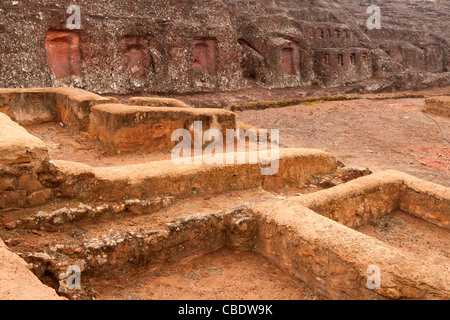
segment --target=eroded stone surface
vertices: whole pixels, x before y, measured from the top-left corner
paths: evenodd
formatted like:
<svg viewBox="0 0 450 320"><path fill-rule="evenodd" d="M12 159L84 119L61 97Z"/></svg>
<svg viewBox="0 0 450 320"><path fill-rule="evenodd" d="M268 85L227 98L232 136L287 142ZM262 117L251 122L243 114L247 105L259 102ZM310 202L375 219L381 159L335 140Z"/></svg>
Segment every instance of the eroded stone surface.
<svg viewBox="0 0 450 320"><path fill-rule="evenodd" d="M53 289L41 283L37 277L29 270L27 262L8 250L8 249L0 238L0 300L63 300Z"/></svg>
<svg viewBox="0 0 450 320"><path fill-rule="evenodd" d="M427 99L426 98L424 111L427 112L441 116L443 116L450 117L450 97L448 96L441 96L439 97L435 97Z"/></svg>
<svg viewBox="0 0 450 320"><path fill-rule="evenodd" d="M66 25L68 4L61 0L45 6L40 0L30 0L15 7L5 2L0 5L0 62L1 87L71 85L102 93L127 93L139 91L176 93L233 90L248 88L280 88L315 85L330 87L374 79L374 83L368 84L361 83L361 89L370 91L408 89L449 84L449 41L448 37L449 5L446 1L420 1L396 0L379 3L382 15L382 29L367 30L367 7L374 3L367 1L340 0L331 2L326 0L264 0L253 2L238 0L201 1L197 0L186 2L158 0L154 1L98 1L94 4L87 0L78 1L81 13L81 30L68 30ZM26 44L26 54L21 53Z"/></svg>
<svg viewBox="0 0 450 320"><path fill-rule="evenodd" d="M81 62L80 60L79 37L77 33L68 31L48 30L45 41L45 45L47 56L47 61L49 69L56 79L65 79L74 76L80 76L81 74L80 66Z"/></svg>

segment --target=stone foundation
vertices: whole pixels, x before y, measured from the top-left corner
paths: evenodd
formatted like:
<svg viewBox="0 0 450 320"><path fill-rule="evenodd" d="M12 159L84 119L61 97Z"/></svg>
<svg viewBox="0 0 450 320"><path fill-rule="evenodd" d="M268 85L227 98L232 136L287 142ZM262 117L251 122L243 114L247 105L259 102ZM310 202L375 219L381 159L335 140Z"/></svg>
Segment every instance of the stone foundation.
<svg viewBox="0 0 450 320"><path fill-rule="evenodd" d="M218 250L224 247L245 251L252 250L261 254L273 263L326 297L336 299L448 299L450 295L449 287L448 266L444 264L436 264L361 233L338 222L349 224L357 215L366 219L359 220L359 226L370 220L360 211L361 205L374 215L388 215L394 210L400 209L448 229L450 192L448 188L423 181L395 171L387 171L358 179L337 187L311 194L280 199L269 200L255 206L234 208L205 215L187 216L159 228L141 228L123 232L111 232L101 237L83 240L80 248L74 251L73 247L60 247L57 252L29 254L26 259L38 274L48 270L60 281L60 293L71 295L65 287L66 278L65 269L69 264L77 264L82 268L83 276L92 279L100 277L106 272L111 276L116 276L141 267L157 271L158 267ZM370 265L380 268L381 283L379 289L369 289L366 284L371 274L367 271ZM410 190L414 190L417 196L411 197Z"/></svg>
<svg viewBox="0 0 450 320"><path fill-rule="evenodd" d="M261 176L261 163L251 164L234 164L209 165L203 164L194 164L174 165L171 160L154 162L143 164L118 167L98 168L66 161L55 161L60 176L58 189L61 197L92 200L100 196L106 201L118 201L127 198L134 198L139 199L153 197L168 196L183 199L200 196L215 195L233 191L261 187L267 190L277 190L284 186L301 187L315 175L328 174L334 173L337 169L336 159L330 154L318 150L308 149L281 149L278 174L271 176Z"/></svg>
<svg viewBox="0 0 450 320"><path fill-rule="evenodd" d="M86 131L89 123L90 108L96 104L109 103L113 101L108 98L103 98L99 95L75 88L34 88L30 89L0 89L0 111L8 115L15 121L19 123L37 123L58 120L65 125L81 131Z"/></svg>
<svg viewBox="0 0 450 320"><path fill-rule="evenodd" d="M439 97L434 97L426 99L425 104L424 112L425 112L441 116L450 117L450 97L448 96L443 96Z"/></svg>
<svg viewBox="0 0 450 320"><path fill-rule="evenodd" d="M25 129L14 122L4 114L0 113L0 209L7 209L39 206L44 204L54 195L51 186L51 181L56 173L54 165L49 160L47 149L43 142L37 138L29 134Z"/></svg>
<svg viewBox="0 0 450 320"><path fill-rule="evenodd" d="M91 109L89 133L96 138L112 152L128 152L141 151L152 152L172 148L178 143L175 141L171 141L172 133L178 129L188 129L194 142L194 122L199 120L202 124L202 132L197 133L202 137L205 132L210 129L216 129L220 130L225 138L227 129L236 130L237 126L236 114L232 112L223 110L210 109L150 107L105 104L101 106L96 106Z"/></svg>

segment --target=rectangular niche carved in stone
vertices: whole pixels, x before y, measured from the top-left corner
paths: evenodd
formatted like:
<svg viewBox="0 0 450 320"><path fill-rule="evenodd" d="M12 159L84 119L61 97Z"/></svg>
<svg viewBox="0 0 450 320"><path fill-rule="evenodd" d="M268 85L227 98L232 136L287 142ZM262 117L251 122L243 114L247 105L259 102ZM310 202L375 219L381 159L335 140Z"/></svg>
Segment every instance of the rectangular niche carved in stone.
<svg viewBox="0 0 450 320"><path fill-rule="evenodd" d="M337 55L337 59L338 65L339 65L343 66L344 64L344 59L343 54L339 54Z"/></svg>
<svg viewBox="0 0 450 320"><path fill-rule="evenodd" d="M282 70L284 74L295 74L294 52L294 48L290 47L286 48L282 48L282 61L281 66L282 64Z"/></svg>
<svg viewBox="0 0 450 320"><path fill-rule="evenodd" d="M193 44L193 65L194 75L197 77L201 77L205 75L208 75L212 77L216 75L216 66L217 60L216 47L217 41L214 39L196 39Z"/></svg>
<svg viewBox="0 0 450 320"><path fill-rule="evenodd" d="M283 45L281 49L281 67L283 74L290 75L295 75L299 73L300 65L299 67L300 61L300 56L298 44L294 42L290 42Z"/></svg>
<svg viewBox="0 0 450 320"><path fill-rule="evenodd" d="M68 77L81 75L80 66L79 36L76 32L70 31L48 30L45 41L45 45L47 56L48 67L57 79L63 79Z"/></svg>
<svg viewBox="0 0 450 320"><path fill-rule="evenodd" d="M364 53L361 55L362 61L363 63L367 62L367 55L368 54Z"/></svg>
<svg viewBox="0 0 450 320"><path fill-rule="evenodd" d="M324 54L322 58L322 63L325 65L329 65L330 63L329 54Z"/></svg>
<svg viewBox="0 0 450 320"><path fill-rule="evenodd" d="M133 79L145 79L148 73L152 67L152 61L151 56L149 50L149 46L150 40L148 37L134 36L125 36L123 42L123 63L124 67L130 74Z"/></svg>

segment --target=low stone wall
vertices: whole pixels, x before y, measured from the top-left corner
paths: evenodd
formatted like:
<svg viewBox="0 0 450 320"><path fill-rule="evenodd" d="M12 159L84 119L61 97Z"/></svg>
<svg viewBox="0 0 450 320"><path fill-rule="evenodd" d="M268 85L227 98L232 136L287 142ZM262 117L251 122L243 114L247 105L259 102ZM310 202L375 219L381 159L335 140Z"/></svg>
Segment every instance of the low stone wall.
<svg viewBox="0 0 450 320"><path fill-rule="evenodd" d="M7 89L0 89L0 111L6 114L16 121L23 124L30 123L35 123L46 122L54 120L56 115L55 97L54 93L44 92L31 92L27 90Z"/></svg>
<svg viewBox="0 0 450 320"><path fill-rule="evenodd" d="M250 208L257 216L259 223L259 237L255 246L258 251L280 267L303 281L323 294L334 299L450 299L450 280L448 266L431 263L345 226L357 227L372 218L391 213L394 210L399 209L448 229L450 218L450 189L409 176L400 172L390 170L355 180L340 186L299 197L294 197L282 200L272 200ZM381 269L381 288L376 290L367 289L366 282L369 276L368 267L375 265Z"/></svg>
<svg viewBox="0 0 450 320"><path fill-rule="evenodd" d="M159 97L133 97L128 100L128 105L139 106L162 107L185 108L192 108L194 107L188 105L181 101L176 99Z"/></svg>
<svg viewBox="0 0 450 320"><path fill-rule="evenodd" d="M0 209L31 207L45 204L47 200L52 197L51 182L56 172L53 164L49 161L47 148L41 140L30 134L22 127L0 112Z"/></svg>
<svg viewBox="0 0 450 320"><path fill-rule="evenodd" d="M164 197L144 200L134 199L117 202L111 204L107 203L97 206L92 206L81 204L76 207L69 208L65 207L51 212L40 211L30 216L22 218L16 221L3 223L8 230L14 229L50 231L54 231L56 226L60 226L81 221L90 223L94 222L107 221L113 219L119 215L123 217L135 215L148 215L166 208L173 206L176 202L172 197Z"/></svg>
<svg viewBox="0 0 450 320"><path fill-rule="evenodd" d="M400 210L407 212L415 216L444 228L450 229L450 188L432 183L404 174L401 174L404 180L404 186L401 190L400 199L398 206Z"/></svg>
<svg viewBox="0 0 450 320"><path fill-rule="evenodd" d="M245 207L226 210L208 215L186 219L180 219L175 222L163 227L159 230L149 230L141 229L126 233L113 233L99 239L92 239L83 243L83 255L86 262L85 276L100 275L106 271L110 275L118 275L125 271L144 265L149 269L159 267L164 264L171 263L216 251L226 246L238 250L251 250L256 233L256 221Z"/></svg>
<svg viewBox="0 0 450 320"><path fill-rule="evenodd" d="M441 116L450 117L450 96L441 96L439 97L434 97L426 99L424 111L428 113L429 113Z"/></svg>
<svg viewBox="0 0 450 320"><path fill-rule="evenodd" d="M186 129L190 131L193 138L194 130L193 125L195 121L202 121L202 138L204 132L209 129L219 129L225 138L227 129L237 129L236 114L229 111L214 109L177 108L159 107L131 106L116 104L106 104L93 107L91 110L89 133L96 138L112 152L131 152L140 150L150 152L172 148L179 142L171 141L171 137L173 132L178 129Z"/></svg>
<svg viewBox="0 0 450 320"><path fill-rule="evenodd" d="M450 299L450 280L447 266L433 264L354 230L303 207L296 205L288 205L284 202L275 200L250 208L257 216L259 223L259 235L255 247L263 255L284 270L302 281L322 294L333 299ZM371 290L366 286L369 277L368 268L373 265L378 266L381 272L381 289Z"/></svg>
<svg viewBox="0 0 450 320"><path fill-rule="evenodd" d="M251 212L245 206L208 214L182 218L157 228L138 228L124 232L112 231L98 238L85 239L80 241L80 250L75 251L69 247L64 247L58 252L53 251L30 253L25 258L31 269L37 276L41 277L45 274L49 275L59 283L58 293L73 298L84 293L72 291L67 288L67 280L70 275L66 272L69 265L79 265L85 284L87 279L94 277L111 276L118 276L137 268L145 266L146 270L158 269L163 265L197 257L227 247L232 249L245 251L252 250L257 233L256 225L257 223Z"/></svg>
<svg viewBox="0 0 450 320"><path fill-rule="evenodd" d="M95 105L105 103L110 103L114 100L107 98L103 98L96 94L75 88L70 88L63 87L59 88L42 88L20 89L0 89L0 111L8 115L15 121L22 124L52 121L57 119L67 126L83 131L87 131L89 120L90 108Z"/></svg>
<svg viewBox="0 0 450 320"><path fill-rule="evenodd" d="M276 190L285 186L302 187L312 176L317 175L334 173L337 169L336 160L331 154L312 149L280 149L278 173L272 176L261 176L261 163L251 164L218 164L214 165L202 164L184 164L176 165L170 160L117 167L98 168L76 163L64 161L55 161L59 174L56 180L59 181L58 190L59 196L89 201L101 197L106 201L118 201L127 198L145 199L151 197L160 197L171 196L177 198L187 198L225 193L231 191L262 187L268 190ZM235 163L237 163L237 154L235 154Z"/></svg>
<svg viewBox="0 0 450 320"><path fill-rule="evenodd" d="M341 185L297 198L291 198L285 201L290 205L294 203L308 208L326 217L352 228L365 224L368 220L382 216L391 212L397 209L400 195L400 187L404 181L394 173L382 172L357 179Z"/></svg>
<svg viewBox="0 0 450 320"><path fill-rule="evenodd" d="M286 199L286 205L300 205L308 208L326 217L352 228L358 227L370 220L388 214L397 209L404 211L441 227L449 228L450 218L450 192L449 188L422 180L394 170L389 170L363 177L335 187L299 197Z"/></svg>
<svg viewBox="0 0 450 320"><path fill-rule="evenodd" d="M56 110L58 118L67 126L82 131L88 131L91 108L96 105L115 102L115 99L104 98L96 94L87 91L71 88L57 88L56 96Z"/></svg>

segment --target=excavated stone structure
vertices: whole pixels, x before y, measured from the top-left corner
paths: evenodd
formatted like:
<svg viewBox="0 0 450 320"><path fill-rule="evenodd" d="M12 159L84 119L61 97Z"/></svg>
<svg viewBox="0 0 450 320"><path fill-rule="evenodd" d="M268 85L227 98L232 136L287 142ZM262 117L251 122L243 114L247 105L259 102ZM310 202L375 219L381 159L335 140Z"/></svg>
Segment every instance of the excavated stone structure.
<svg viewBox="0 0 450 320"><path fill-rule="evenodd" d="M51 158L51 146L27 131L26 126L53 122L71 132L90 137L111 154L166 152L175 146L170 133L183 128L195 137L194 121L202 120L204 130L259 129L241 122L233 111L197 108L173 98L141 97L138 93L200 93L258 88L317 87L328 88L346 86L374 92L450 85L449 2L436 0L334 0L148 0L76 1L81 8L81 28L72 29L67 26L69 0L5 0L0 3L0 89L0 110L0 299L96 299L89 285L107 275L117 277L141 268L154 269L226 248L257 253L297 280L330 299L450 299L449 255L417 255L358 229L400 212L417 219L417 223L447 236L450 229L450 189L392 170L371 174L370 170L346 168L330 153L312 149L280 149L276 175L262 176L263 160L254 163L212 164L204 162L176 165L170 159L104 167ZM427 99L424 112L449 117L448 96ZM368 30L366 8L374 3L382 9L382 29ZM217 204L195 213L185 203L207 201L225 195L233 205ZM69 266L78 266L84 278L81 290L68 288ZM368 267L374 265L381 269L383 280L379 288L368 288ZM125 106L117 99L97 94L135 94ZM234 155L250 158L257 152L250 150Z"/></svg>
<svg viewBox="0 0 450 320"><path fill-rule="evenodd" d="M237 128L240 124L235 113L223 110L192 108L174 99L132 98L129 105L118 104L113 100L75 88L36 88L32 89L0 89L0 299L59 299L58 294L71 299L96 299L95 292L90 291L90 282L99 283L103 275L118 277L141 268L151 270L226 248L238 251L258 253L291 276L330 299L450 299L449 257L445 255L417 255L400 246L395 247L384 239L367 235L357 229L372 224L374 220L403 213L426 225L430 233L437 231L447 237L450 226L450 188L424 181L400 172L389 170L373 174L369 171L342 167L332 154L314 149L279 149L278 172L273 175L262 175L261 168L268 165L259 158L256 163L235 161L242 155L251 159L256 151L236 152L234 163L211 164L205 161L175 165L170 159L127 165L98 167L79 162L52 159L49 146L19 124L56 122L80 134L92 136L115 151L132 152L138 150L145 152L169 148L170 137L163 128L189 127L194 120L202 120L206 127L220 126L221 130ZM190 201L206 201L233 193L239 194L232 207L221 202L201 212L195 204L190 209L181 205ZM368 266L377 266L382 273L380 288L368 288ZM77 266L84 277L80 289L69 287L70 267ZM288 189L302 190L315 184L316 191L285 196L273 194ZM207 50L199 54L199 68L207 66ZM296 59L287 46L285 63ZM159 221L141 220L160 215Z"/></svg>
<svg viewBox="0 0 450 320"><path fill-rule="evenodd" d="M366 22L370 15L365 12L374 1L336 0L267 0L255 1L233 0L202 1L132 0L96 1L80 0L76 3L81 9L81 29L70 30L67 26L69 1L22 0L17 3L13 1L2 1L0 7L0 87L26 87L75 86L99 93L165 92L172 93L227 91L249 88L280 88L318 85L324 87L333 87L352 84L361 84L361 89L371 91L409 89L449 84L449 40L448 35L450 8L447 1L414 1L398 0L377 2L381 9L381 29L368 30Z"/></svg>
<svg viewBox="0 0 450 320"><path fill-rule="evenodd" d="M446 96L439 96L441 97L436 97L430 98L425 101L425 105L424 112L428 112L437 115L450 117L450 97Z"/></svg>

